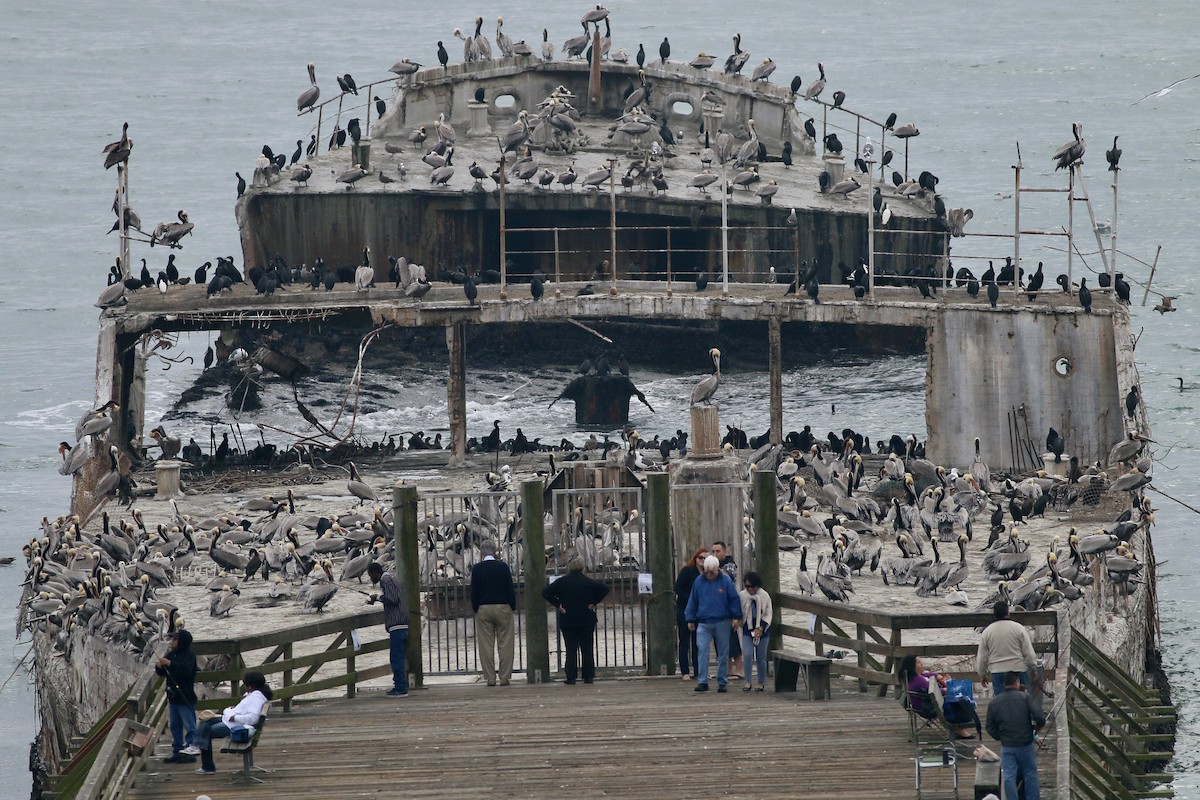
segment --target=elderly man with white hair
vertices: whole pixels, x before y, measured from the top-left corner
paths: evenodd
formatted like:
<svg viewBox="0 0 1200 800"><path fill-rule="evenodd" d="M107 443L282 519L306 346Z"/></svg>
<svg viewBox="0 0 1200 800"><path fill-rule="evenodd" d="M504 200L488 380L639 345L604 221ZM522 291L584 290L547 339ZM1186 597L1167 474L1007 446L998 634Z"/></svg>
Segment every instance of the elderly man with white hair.
<svg viewBox="0 0 1200 800"><path fill-rule="evenodd" d="M709 645L716 642L718 666L717 671L718 693L727 692L730 636L740 624L742 609L738 591L731 577L721 570L720 560L710 555L704 561L704 573L694 582L685 612L689 629L696 632L698 653L696 673L698 681L694 692L708 692L709 664Z"/></svg>

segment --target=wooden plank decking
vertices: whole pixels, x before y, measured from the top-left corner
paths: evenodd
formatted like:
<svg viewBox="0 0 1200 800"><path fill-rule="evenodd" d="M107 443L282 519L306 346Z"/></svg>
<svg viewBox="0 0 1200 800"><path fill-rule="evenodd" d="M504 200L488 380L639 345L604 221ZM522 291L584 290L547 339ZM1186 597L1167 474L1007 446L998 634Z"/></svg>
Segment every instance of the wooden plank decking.
<svg viewBox="0 0 1200 800"><path fill-rule="evenodd" d="M257 750L255 763L270 770L267 785L231 786L227 781L241 760L217 753L218 776L196 776L193 765L162 765L154 758L127 797L139 800L191 797L298 800L359 797L454 798L505 797L521 798L608 797L654 800L694 793L719 797L910 798L915 796L907 718L896 702L835 688L832 702L810 703L793 694L743 693L739 682L726 694L694 694L691 683L665 679L600 680L593 685L436 686L397 700L366 691L353 700L326 700L300 705L290 714L276 713ZM960 760L960 797L970 797L975 763ZM948 771L927 770L926 787L950 790ZM1054 779L1052 754L1041 755L1043 789ZM166 738L158 746L159 756L170 752Z"/></svg>

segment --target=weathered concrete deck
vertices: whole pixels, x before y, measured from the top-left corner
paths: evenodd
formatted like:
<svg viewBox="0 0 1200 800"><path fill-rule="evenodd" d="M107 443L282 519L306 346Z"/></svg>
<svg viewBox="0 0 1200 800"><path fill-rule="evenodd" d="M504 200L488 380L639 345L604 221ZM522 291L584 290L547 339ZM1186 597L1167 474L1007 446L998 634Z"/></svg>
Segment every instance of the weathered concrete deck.
<svg viewBox="0 0 1200 800"><path fill-rule="evenodd" d="M191 765L161 765L155 759L127 797L131 800L190 797L203 793L217 800L287 797L291 799L401 796L445 800L491 797L538 798L617 797L635 800L698 795L737 798L910 798L914 796L913 744L909 742L907 717L894 700L838 691L828 703L801 702L796 694L745 693L734 683L729 694L693 694L693 684L673 679L601 680L594 685L515 685L505 688L442 686L414 692L399 701L368 692L353 700L322 701L273 716L256 753L256 763L270 771L265 785L230 787L227 771L241 766L239 758L216 753L219 776L196 776ZM969 797L975 764L966 757L977 743L965 742L959 757L960 797ZM950 772L925 770L925 787L949 796ZM1040 757L1043 791L1054 785L1053 741ZM158 746L158 755L170 754L166 738Z"/></svg>

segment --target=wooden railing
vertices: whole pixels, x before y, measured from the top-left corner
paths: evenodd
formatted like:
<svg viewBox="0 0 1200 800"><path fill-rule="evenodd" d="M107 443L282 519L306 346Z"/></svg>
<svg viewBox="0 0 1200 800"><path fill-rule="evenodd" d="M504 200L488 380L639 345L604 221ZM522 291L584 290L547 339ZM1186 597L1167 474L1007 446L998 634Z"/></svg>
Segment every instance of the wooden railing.
<svg viewBox="0 0 1200 800"><path fill-rule="evenodd" d="M275 701L280 701L284 712L290 711L294 697L344 686L347 697L354 697L358 683L391 674L390 665L386 663L363 669L357 669L356 660L359 656L389 650L390 643L383 626L383 611L378 609L350 616L327 619L291 628L233 639L197 641L192 646L198 655L225 655L229 662L219 669L200 671L196 683L218 684L218 695L199 701L198 709L220 709L227 705L230 698L240 697L240 680L247 669L263 672L272 688ZM296 646L301 643L320 648L322 643L316 640L332 637L322 650L296 656ZM229 683L228 694L221 693L220 684ZM251 655L264 650L270 651L259 657ZM344 670L334 664L343 661Z"/></svg>
<svg viewBox="0 0 1200 800"><path fill-rule="evenodd" d="M168 720L166 697L161 690L162 679L156 675L152 665L148 665L122 700L117 703L93 729L94 735L107 719L107 727L103 737L90 735L66 769L52 781L53 798L83 800L118 800L142 770Z"/></svg>
<svg viewBox="0 0 1200 800"><path fill-rule="evenodd" d="M782 635L812 642L815 652L821 656L829 648L849 650L855 658L834 660L831 672L859 679L860 691L867 691L869 685L877 685L880 697L896 684L896 670L900 659L910 654L926 659L959 657L970 658L971 667L965 670L941 669L955 677L976 677L974 662L979 637L975 630L992 622L994 618L990 612L894 614L799 596L781 592L777 600L779 607L813 615L810 626L785 623L780 626ZM1013 612L1012 618L1030 629L1035 652L1043 657L1048 655L1047 670L1057 667L1059 626L1057 613L1051 611ZM962 633L958 640L944 643L904 643L905 632L936 630Z"/></svg>
<svg viewBox="0 0 1200 800"><path fill-rule="evenodd" d="M1069 736L1059 741L1065 749L1069 776L1069 797L1096 800L1135 800L1175 796L1169 785L1174 776L1159 769L1171 759L1176 717L1174 706L1162 704L1159 691L1141 686L1083 636L1072 630L1066 694L1066 723L1069 727Z"/></svg>
<svg viewBox="0 0 1200 800"><path fill-rule="evenodd" d="M347 698L355 696L358 683L390 674L389 663L357 670L356 660L359 656L387 650L390 643L382 626L383 611L375 610L347 617L333 618L291 628L234 639L195 641L192 647L198 655L227 655L226 667L198 672L197 683L217 683L218 695L198 701L198 709L221 709L228 705L231 697L238 697L241 677L248 670L260 670L274 687L274 699L282 701L283 711L290 711L293 697L345 686ZM52 797L58 800L117 800L133 784L168 723L168 703L151 663L133 684L125 697L97 724L64 771L54 779ZM294 656L296 646L308 643L319 649L327 636L331 638L324 648L304 655ZM354 631L375 632L378 636L365 641ZM220 694L220 685L229 682L229 695ZM270 649L263 658L252 657L256 652Z"/></svg>

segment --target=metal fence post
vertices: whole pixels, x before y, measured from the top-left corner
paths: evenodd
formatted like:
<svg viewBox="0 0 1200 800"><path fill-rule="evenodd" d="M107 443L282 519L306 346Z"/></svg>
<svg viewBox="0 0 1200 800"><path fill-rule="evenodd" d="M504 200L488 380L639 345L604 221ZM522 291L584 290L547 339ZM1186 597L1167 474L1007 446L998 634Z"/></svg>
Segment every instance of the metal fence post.
<svg viewBox="0 0 1200 800"><path fill-rule="evenodd" d="M667 674L676 674L676 642L673 588L673 565L669 507L670 503L670 479L666 473L648 474L645 494L647 559L653 582L653 592L647 604L647 674L654 675L660 667L666 666Z"/></svg>
<svg viewBox="0 0 1200 800"><path fill-rule="evenodd" d="M393 520L396 545L396 573L401 582L409 612L409 634L406 652L406 669L409 674L411 686L423 689L423 655L420 614L421 604L418 557L417 487L397 484L393 489Z"/></svg>
<svg viewBox="0 0 1200 800"><path fill-rule="evenodd" d="M546 585L546 570L544 516L544 487L540 478L522 482L521 488L522 506L522 523L524 534L524 583L526 618L525 633L527 680L531 683L548 683L550 678L547 607L540 593Z"/></svg>
<svg viewBox="0 0 1200 800"><path fill-rule="evenodd" d="M776 502L776 473L772 471L755 471L751 488L753 492L756 570L762 579L763 587L771 598L779 596L780 586L778 544L778 526ZM768 649L782 649L781 610L777 605L773 608Z"/></svg>

